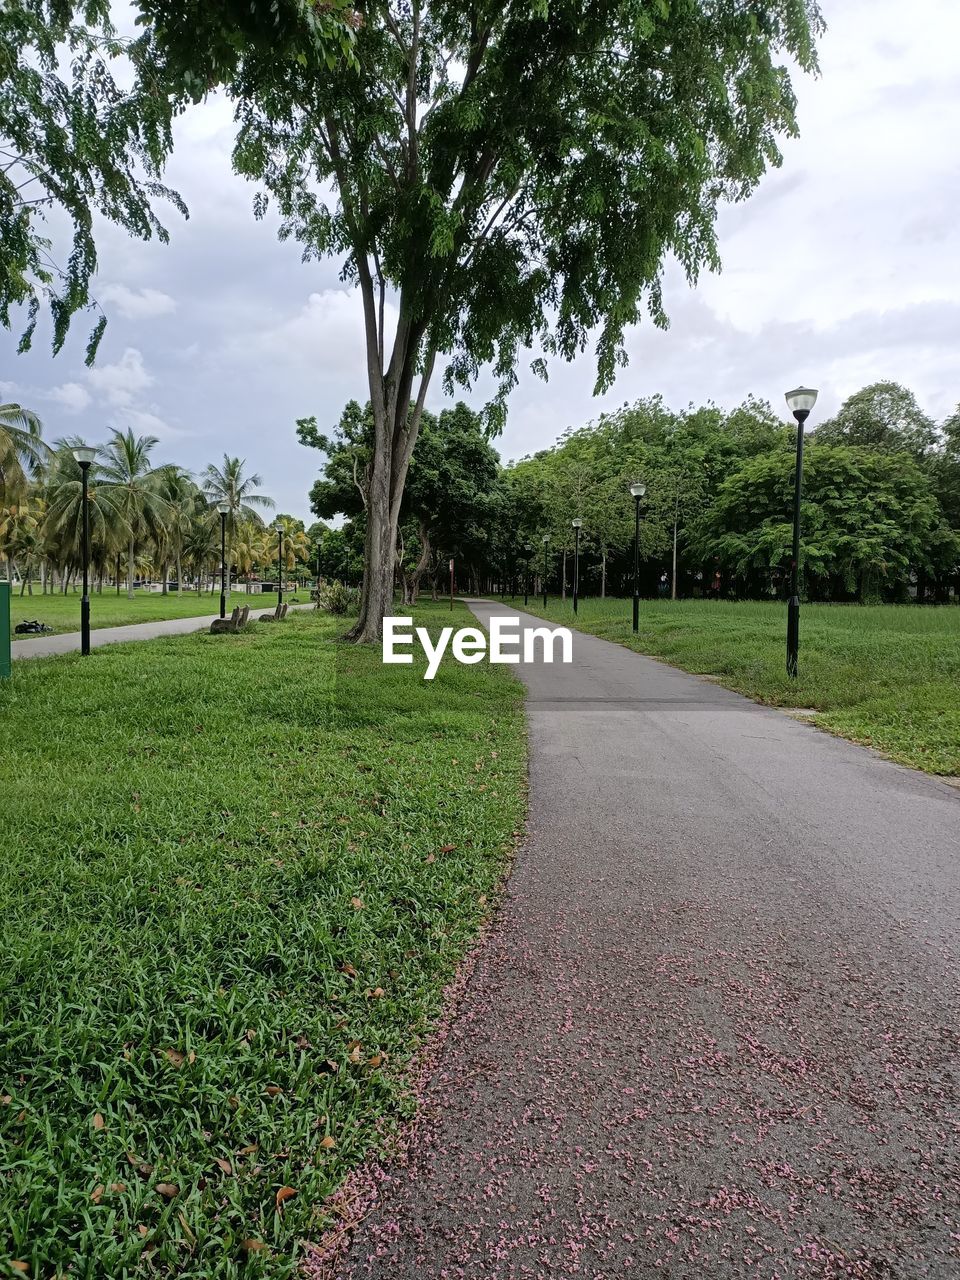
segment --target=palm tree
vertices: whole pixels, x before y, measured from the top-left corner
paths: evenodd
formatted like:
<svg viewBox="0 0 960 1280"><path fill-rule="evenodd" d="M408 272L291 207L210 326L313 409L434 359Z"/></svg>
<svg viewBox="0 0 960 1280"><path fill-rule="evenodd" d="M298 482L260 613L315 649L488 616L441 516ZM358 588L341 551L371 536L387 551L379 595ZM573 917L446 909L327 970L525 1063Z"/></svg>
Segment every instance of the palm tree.
<svg viewBox="0 0 960 1280"><path fill-rule="evenodd" d="M45 484L47 507L44 529L48 556L64 574L64 583L70 567L79 564L82 542L82 471L73 454L73 449L86 443L81 437L69 437L56 442ZM116 502L117 493L101 482L104 474L96 463L89 472L89 502L91 545L91 559L102 577L108 558L117 555L129 539L129 527Z"/></svg>
<svg viewBox="0 0 960 1280"><path fill-rule="evenodd" d="M0 404L0 500L8 506L25 496L30 477L37 477L41 472L50 452L41 439L41 421L35 413L14 403Z"/></svg>
<svg viewBox="0 0 960 1280"><path fill-rule="evenodd" d="M161 495L167 504L168 514L158 540L158 551L164 573L163 592L167 593L167 568L171 558L176 565L178 594L182 592L182 563L186 542L190 534L193 521L205 504L200 490L188 472L178 466L172 465L162 469L159 486Z"/></svg>
<svg viewBox="0 0 960 1280"><path fill-rule="evenodd" d="M165 468L153 468L150 464L150 454L159 441L153 436L136 437L129 427L125 432L115 430L109 443L101 448L101 488L107 491L111 501L122 516L127 526L127 594L129 601L134 598L135 555L137 542L148 536L159 534L170 513L168 504L161 492L161 482Z"/></svg>
<svg viewBox="0 0 960 1280"><path fill-rule="evenodd" d="M274 509L275 505L273 498L252 491L263 482L259 474L244 476L245 459L232 458L225 454L221 468L210 463L205 470L201 480L203 491L211 505L226 502L229 508L226 522L227 544L227 591L229 591L229 579L233 545L241 522L248 522L254 525L263 525L263 519L256 508Z"/></svg>

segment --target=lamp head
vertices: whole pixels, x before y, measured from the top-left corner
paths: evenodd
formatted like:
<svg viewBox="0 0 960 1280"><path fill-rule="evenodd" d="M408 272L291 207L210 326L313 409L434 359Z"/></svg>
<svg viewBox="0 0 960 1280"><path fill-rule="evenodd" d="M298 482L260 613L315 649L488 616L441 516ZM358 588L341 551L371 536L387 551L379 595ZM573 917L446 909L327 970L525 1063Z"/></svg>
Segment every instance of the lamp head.
<svg viewBox="0 0 960 1280"><path fill-rule="evenodd" d="M544 545L549 544L550 540L550 534L545 534L542 539Z"/></svg>
<svg viewBox="0 0 960 1280"><path fill-rule="evenodd" d="M571 527L576 530L579 530L582 526L582 519L576 518L571 521Z"/></svg>
<svg viewBox="0 0 960 1280"><path fill-rule="evenodd" d="M217 511L222 515L228 514L230 510L230 504L226 501L222 501L217 504Z"/></svg>
<svg viewBox="0 0 960 1280"><path fill-rule="evenodd" d="M631 494L635 499L644 497L646 490L646 485L640 481L629 486L629 490Z"/></svg>
<svg viewBox="0 0 960 1280"><path fill-rule="evenodd" d="M801 386L786 393L785 398L789 408L796 420L801 424L805 421L816 402L818 394L817 390Z"/></svg>
<svg viewBox="0 0 960 1280"><path fill-rule="evenodd" d="M97 450L95 448L86 446L78 446L72 450L73 455L78 464L83 468L89 467L95 459Z"/></svg>

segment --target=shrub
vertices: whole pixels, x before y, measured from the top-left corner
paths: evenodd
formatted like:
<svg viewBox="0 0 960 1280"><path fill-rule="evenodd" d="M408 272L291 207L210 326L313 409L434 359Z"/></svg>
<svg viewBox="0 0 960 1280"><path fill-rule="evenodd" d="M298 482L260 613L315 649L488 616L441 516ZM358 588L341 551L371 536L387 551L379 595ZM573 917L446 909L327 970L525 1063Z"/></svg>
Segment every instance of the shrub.
<svg viewBox="0 0 960 1280"><path fill-rule="evenodd" d="M335 615L344 615L356 610L358 594L355 588L350 588L339 582L334 581L319 588L315 595L319 607Z"/></svg>

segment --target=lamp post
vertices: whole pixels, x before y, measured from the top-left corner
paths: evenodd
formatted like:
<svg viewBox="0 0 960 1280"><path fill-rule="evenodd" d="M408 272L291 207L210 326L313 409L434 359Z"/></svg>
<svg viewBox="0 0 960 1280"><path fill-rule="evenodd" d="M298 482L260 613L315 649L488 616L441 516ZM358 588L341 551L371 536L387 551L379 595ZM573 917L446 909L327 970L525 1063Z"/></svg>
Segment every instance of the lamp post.
<svg viewBox="0 0 960 1280"><path fill-rule="evenodd" d="M550 535L543 535L544 557L543 596L543 606L545 610L547 606L547 586L548 564L548 551L550 540Z"/></svg>
<svg viewBox="0 0 960 1280"><path fill-rule="evenodd" d="M220 605L220 619L226 618L226 573L225 540L226 521L230 508L229 502L222 501L217 504L217 509L220 516L221 546L221 582Z"/></svg>
<svg viewBox="0 0 960 1280"><path fill-rule="evenodd" d="M579 559L580 533L583 521L579 518L574 518L571 523L574 530L575 536L574 574L573 589L573 610L576 616L578 612Z"/></svg>
<svg viewBox="0 0 960 1280"><path fill-rule="evenodd" d="M88 478L90 468L96 456L96 448L80 446L73 450L73 456L81 468L82 482L82 587L81 610L81 654L87 657L90 653L90 620L89 575L90 540Z"/></svg>
<svg viewBox="0 0 960 1280"><path fill-rule="evenodd" d="M524 591L524 602L525 608L528 604L528 595L530 575L530 562L533 552L533 547L529 544L524 545L525 560Z"/></svg>
<svg viewBox="0 0 960 1280"><path fill-rule="evenodd" d="M791 594L788 604L787 637L787 674L792 678L798 677L799 624L800 601L799 594L800 514L802 487L802 475L804 424L817 399L817 390L800 387L785 394L786 402L797 423L797 432L791 572Z"/></svg>
<svg viewBox="0 0 960 1280"><path fill-rule="evenodd" d="M645 484L638 482L630 485L629 490L634 499L635 505L635 529L634 550L632 627L634 634L639 631L639 547L640 525L640 505L646 491Z"/></svg>
<svg viewBox="0 0 960 1280"><path fill-rule="evenodd" d="M278 566L279 570L278 591L278 607L282 604L283 596L283 527L278 519L274 526L278 534Z"/></svg>

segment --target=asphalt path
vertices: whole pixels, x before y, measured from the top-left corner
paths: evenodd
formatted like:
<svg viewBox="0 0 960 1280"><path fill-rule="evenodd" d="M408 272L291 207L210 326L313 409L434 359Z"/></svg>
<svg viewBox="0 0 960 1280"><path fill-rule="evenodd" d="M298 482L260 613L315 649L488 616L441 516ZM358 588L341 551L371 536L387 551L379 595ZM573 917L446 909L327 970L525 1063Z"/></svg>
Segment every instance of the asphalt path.
<svg viewBox="0 0 960 1280"><path fill-rule="evenodd" d="M447 1023L402 1160L361 1170L338 1201L349 1251L315 1256L312 1274L403 1278L621 1277L907 1280L960 1277L960 969L960 793L702 679L577 632L572 665L522 665L530 733L529 829L495 921L470 962L470 979ZM510 610L475 601L480 621Z"/></svg>
<svg viewBox="0 0 960 1280"><path fill-rule="evenodd" d="M153 639L174 635L186 634L206 629L219 616L219 612L210 615L184 617L173 619L95 629L91 630L91 649L110 644ZM11 644L12 659L46 657L79 651L81 647L81 633L77 631L13 640ZM273 612L271 608L251 603L251 620L256 620L263 612ZM290 611L313 608L312 604L290 605Z"/></svg>

